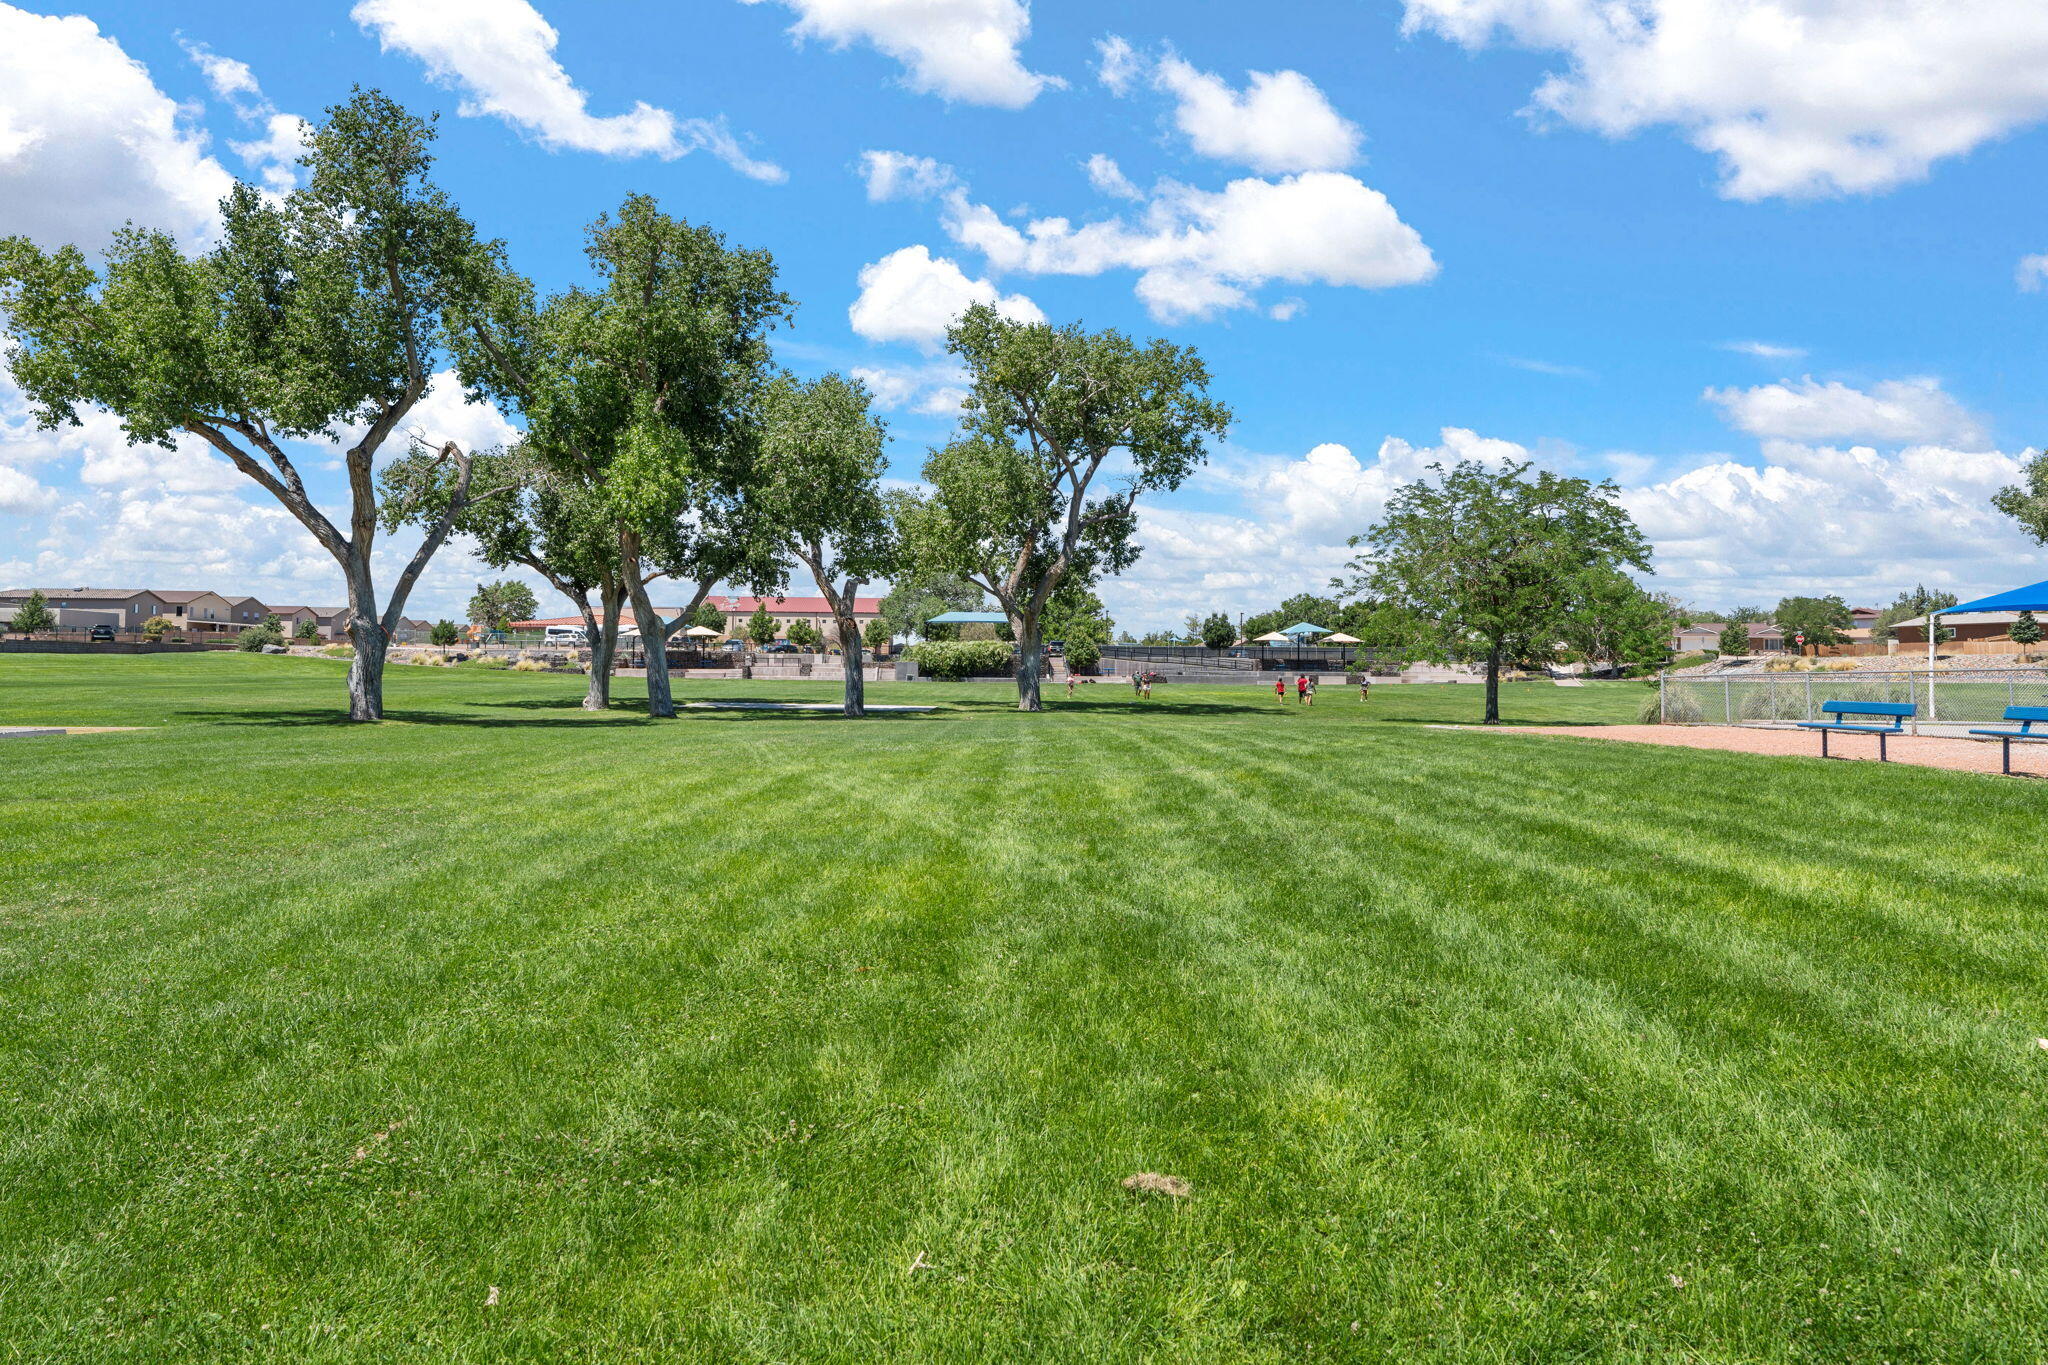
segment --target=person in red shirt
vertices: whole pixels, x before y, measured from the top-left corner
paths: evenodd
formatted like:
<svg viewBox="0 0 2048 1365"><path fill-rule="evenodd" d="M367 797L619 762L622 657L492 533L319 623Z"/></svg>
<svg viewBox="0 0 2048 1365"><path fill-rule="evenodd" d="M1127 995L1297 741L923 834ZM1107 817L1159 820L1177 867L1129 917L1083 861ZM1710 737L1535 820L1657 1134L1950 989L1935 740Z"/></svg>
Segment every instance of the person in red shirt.
<svg viewBox="0 0 2048 1365"><path fill-rule="evenodd" d="M1308 691L1308 679L1304 673L1297 676L1296 685L1297 697L1300 702L1307 705Z"/></svg>
<svg viewBox="0 0 2048 1365"><path fill-rule="evenodd" d="M1284 703L1286 695L1286 682L1284 675L1276 677L1275 685L1276 697Z"/></svg>

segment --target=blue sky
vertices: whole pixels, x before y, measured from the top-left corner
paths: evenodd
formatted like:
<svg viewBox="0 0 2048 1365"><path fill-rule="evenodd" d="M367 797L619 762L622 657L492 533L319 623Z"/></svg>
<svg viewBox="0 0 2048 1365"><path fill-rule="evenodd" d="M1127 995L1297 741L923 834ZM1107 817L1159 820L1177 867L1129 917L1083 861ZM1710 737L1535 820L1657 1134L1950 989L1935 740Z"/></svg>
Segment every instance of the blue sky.
<svg viewBox="0 0 2048 1365"><path fill-rule="evenodd" d="M1141 629L1216 609L1247 612L1324 583L1393 488L1440 456L1519 457L1617 481L1657 547L1657 584L1712 607L1819 590L1877 603L1922 579L1969 594L2048 576L2048 559L1985 505L2048 423L2039 387L2043 225L2034 199L2048 156L2048 16L2012 1L1636 0L1626 23L1590 0L1409 0L1351 5L1018 4L1013 0L703 0L688 6L642 3L121 4L73 10L0 9L0 231L92 244L125 215L205 240L211 200L229 175L282 183L290 170L264 138L369 84L441 117L440 180L543 288L580 279L583 224L634 189L774 256L800 311L778 350L793 369L859 369L890 404L895 475L913 479L926 446L945 437L949 367L930 343L949 308L990 296L1016 313L1164 336L1199 347L1238 423L1200 478L1147 510L1141 563L1103 593L1120 623ZM215 587L298 601L339 601L339 574L294 524L206 454L126 452L109 423L46 437L0 383L0 579ZM457 547L422 581L413 614L454 614L483 569ZM495 424L442 392L421 422L482 442Z"/></svg>

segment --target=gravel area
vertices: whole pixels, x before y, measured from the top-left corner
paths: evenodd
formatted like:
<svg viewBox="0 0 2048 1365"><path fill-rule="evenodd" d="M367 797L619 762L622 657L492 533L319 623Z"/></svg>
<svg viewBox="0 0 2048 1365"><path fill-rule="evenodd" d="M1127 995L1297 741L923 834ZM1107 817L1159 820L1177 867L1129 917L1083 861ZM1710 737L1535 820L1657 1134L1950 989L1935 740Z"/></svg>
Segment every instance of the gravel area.
<svg viewBox="0 0 2048 1365"><path fill-rule="evenodd" d="M1821 734L1812 731L1718 726L1619 725L1592 727L1506 726L1499 729L1523 733L1769 755L1819 757ZM1955 770L1999 774L2001 746L1997 742L1895 735L1887 739L1888 752L1891 762ZM1877 761L1878 747L1875 736L1835 734L1829 737L1830 756L1855 761ZM2014 774L2048 777L2048 745L2014 745L2013 753Z"/></svg>

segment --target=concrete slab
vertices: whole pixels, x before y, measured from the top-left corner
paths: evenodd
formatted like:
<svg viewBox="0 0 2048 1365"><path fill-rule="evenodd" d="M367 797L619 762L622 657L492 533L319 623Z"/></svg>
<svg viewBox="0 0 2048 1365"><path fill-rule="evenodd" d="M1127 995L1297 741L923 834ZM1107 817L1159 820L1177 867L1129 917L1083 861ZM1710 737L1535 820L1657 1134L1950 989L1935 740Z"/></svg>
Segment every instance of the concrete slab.
<svg viewBox="0 0 2048 1365"><path fill-rule="evenodd" d="M60 728L6 727L0 727L0 739L9 738L53 737L65 735L66 731Z"/></svg>
<svg viewBox="0 0 2048 1365"><path fill-rule="evenodd" d="M687 709L732 709L832 713L837 714L843 712L843 703L833 702L712 701L692 701L682 704ZM935 710L935 706L869 704L864 708L869 712L900 712L921 713Z"/></svg>

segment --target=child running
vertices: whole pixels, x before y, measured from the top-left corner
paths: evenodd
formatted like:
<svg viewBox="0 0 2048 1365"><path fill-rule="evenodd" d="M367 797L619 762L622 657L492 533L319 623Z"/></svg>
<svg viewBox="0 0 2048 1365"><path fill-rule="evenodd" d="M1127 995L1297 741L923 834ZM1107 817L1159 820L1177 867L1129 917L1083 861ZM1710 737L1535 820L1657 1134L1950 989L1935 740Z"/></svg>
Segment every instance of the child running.
<svg viewBox="0 0 2048 1365"><path fill-rule="evenodd" d="M1297 699L1304 705L1308 705L1308 692L1309 686L1307 676L1299 673L1296 680Z"/></svg>
<svg viewBox="0 0 2048 1365"><path fill-rule="evenodd" d="M1275 683L1276 697L1284 704L1286 697L1286 682L1284 675L1276 677Z"/></svg>

